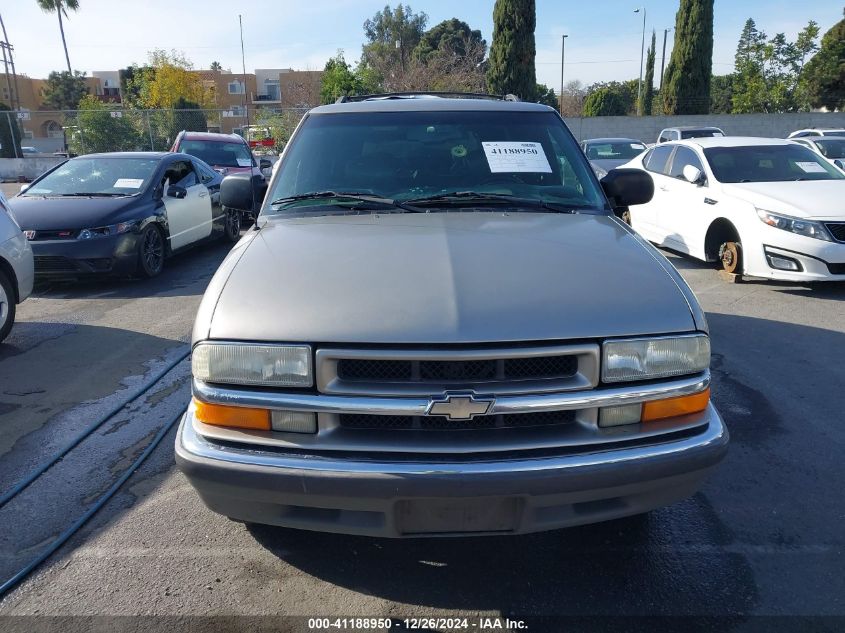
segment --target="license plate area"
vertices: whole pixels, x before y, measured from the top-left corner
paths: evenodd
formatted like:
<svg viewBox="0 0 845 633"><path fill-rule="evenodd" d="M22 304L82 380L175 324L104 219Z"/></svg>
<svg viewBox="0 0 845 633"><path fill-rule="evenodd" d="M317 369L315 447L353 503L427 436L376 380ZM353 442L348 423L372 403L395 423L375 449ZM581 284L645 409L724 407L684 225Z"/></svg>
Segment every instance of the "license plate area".
<svg viewBox="0 0 845 633"><path fill-rule="evenodd" d="M399 500L396 505L396 521L399 531L404 535L460 534L467 533L503 533L512 532L517 529L522 514L524 503L520 497L457 498L443 498Z"/></svg>

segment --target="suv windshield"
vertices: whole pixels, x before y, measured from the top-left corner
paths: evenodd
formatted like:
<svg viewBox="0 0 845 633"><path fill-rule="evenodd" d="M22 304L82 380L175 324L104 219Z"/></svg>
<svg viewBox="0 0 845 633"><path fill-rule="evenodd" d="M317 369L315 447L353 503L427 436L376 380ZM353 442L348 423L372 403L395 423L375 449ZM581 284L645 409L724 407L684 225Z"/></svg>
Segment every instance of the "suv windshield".
<svg viewBox="0 0 845 633"><path fill-rule="evenodd" d="M399 201L418 199L453 192L468 192L498 194L603 212L606 204L591 169L558 117L552 112L427 111L423 112L372 112L310 115L288 147L268 200L279 200L315 192L358 192ZM293 211L281 202L271 206L270 212ZM310 202L314 205L338 202L336 198L321 198Z"/></svg>
<svg viewBox="0 0 845 633"><path fill-rule="evenodd" d="M762 182L845 179L844 175L808 148L791 145L782 145L722 147L705 148L704 152L716 179L724 183Z"/></svg>
<svg viewBox="0 0 845 633"><path fill-rule="evenodd" d="M253 166L250 150L244 143L200 140L185 140L180 144L178 151L197 157L209 165L217 167L235 167L248 168Z"/></svg>
<svg viewBox="0 0 845 633"><path fill-rule="evenodd" d="M159 159L139 158L120 158L82 157L68 161L35 183L20 195L25 196L51 196L96 195L111 196L134 195L139 193L145 188L159 164Z"/></svg>

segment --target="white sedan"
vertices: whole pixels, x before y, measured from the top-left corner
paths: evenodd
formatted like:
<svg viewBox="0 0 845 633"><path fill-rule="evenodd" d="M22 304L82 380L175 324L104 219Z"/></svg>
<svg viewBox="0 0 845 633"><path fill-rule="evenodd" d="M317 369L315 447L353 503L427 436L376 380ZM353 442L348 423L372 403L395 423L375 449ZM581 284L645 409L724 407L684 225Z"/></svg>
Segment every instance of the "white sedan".
<svg viewBox="0 0 845 633"><path fill-rule="evenodd" d="M661 144L627 163L624 167L640 169L650 174L654 182L654 195L650 203L630 207L626 217L634 229L649 241L705 261L719 261L725 271L756 277L796 281L845 280L845 175L816 153L787 140L737 137L699 138Z"/></svg>
<svg viewBox="0 0 845 633"><path fill-rule="evenodd" d="M817 136L819 137L798 138L790 139L794 142L807 147L824 157L827 161L845 172L845 136Z"/></svg>

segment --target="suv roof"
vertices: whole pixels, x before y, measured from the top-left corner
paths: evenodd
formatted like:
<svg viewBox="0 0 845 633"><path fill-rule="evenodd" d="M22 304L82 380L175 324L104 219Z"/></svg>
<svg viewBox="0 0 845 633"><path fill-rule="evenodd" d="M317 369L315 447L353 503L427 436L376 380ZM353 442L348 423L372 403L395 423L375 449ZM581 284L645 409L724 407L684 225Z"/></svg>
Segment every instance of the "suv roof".
<svg viewBox="0 0 845 633"><path fill-rule="evenodd" d="M499 98L472 97L468 98L445 98L434 95L415 94L402 96L376 96L357 101L350 101L315 107L310 113L315 114L378 112L431 111L486 111L557 112L552 108L543 104L503 100Z"/></svg>

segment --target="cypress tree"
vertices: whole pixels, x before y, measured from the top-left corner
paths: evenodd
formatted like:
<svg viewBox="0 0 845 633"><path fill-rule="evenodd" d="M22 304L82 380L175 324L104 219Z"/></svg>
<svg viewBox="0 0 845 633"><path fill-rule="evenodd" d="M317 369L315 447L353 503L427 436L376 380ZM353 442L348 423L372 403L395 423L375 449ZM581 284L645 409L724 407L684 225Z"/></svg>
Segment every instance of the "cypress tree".
<svg viewBox="0 0 845 633"><path fill-rule="evenodd" d="M666 114L705 114L709 112L712 65L713 35L713 0L681 0L679 9L676 15L675 42L671 57L664 76L663 109Z"/></svg>
<svg viewBox="0 0 845 633"><path fill-rule="evenodd" d="M651 115L654 96L654 86L653 88L656 52L656 34L653 29L651 45L647 52L645 77L643 91L643 101L639 110L642 115Z"/></svg>
<svg viewBox="0 0 845 633"><path fill-rule="evenodd" d="M536 90L535 56L536 52L534 32L536 24L535 0L496 0L493 15L494 23L493 36L488 65L487 78L488 90L495 94L513 94L526 101L534 101Z"/></svg>

